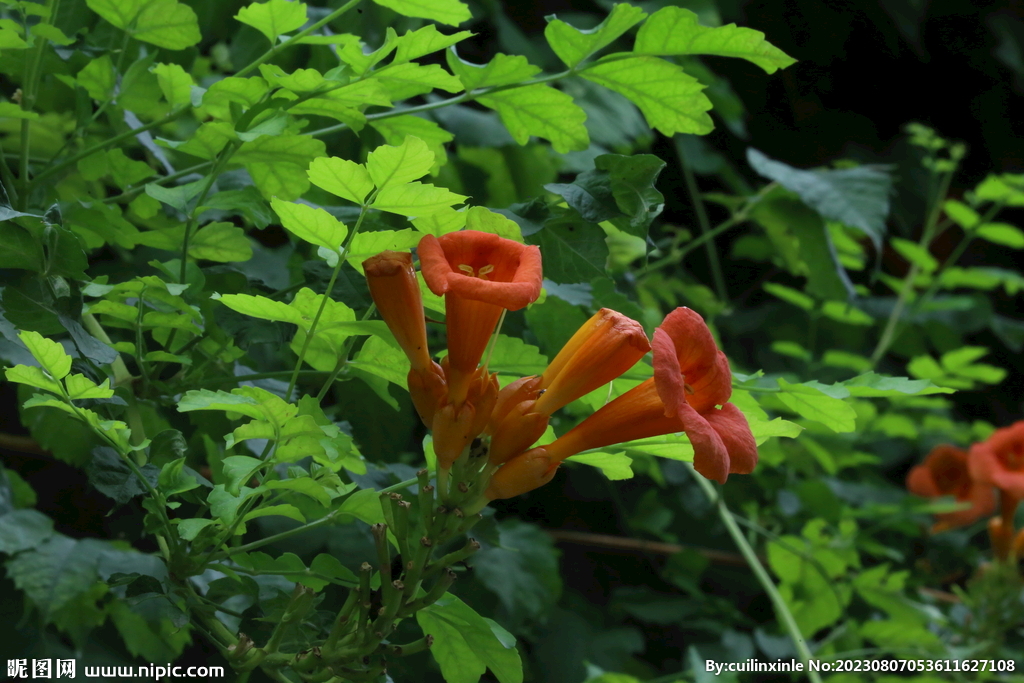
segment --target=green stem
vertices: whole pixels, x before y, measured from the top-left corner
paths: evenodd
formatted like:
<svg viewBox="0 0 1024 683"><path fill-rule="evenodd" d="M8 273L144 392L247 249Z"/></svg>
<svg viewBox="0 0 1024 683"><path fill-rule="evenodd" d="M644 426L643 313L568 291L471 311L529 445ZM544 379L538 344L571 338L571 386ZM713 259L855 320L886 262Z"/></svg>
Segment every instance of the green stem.
<svg viewBox="0 0 1024 683"><path fill-rule="evenodd" d="M318 403L322 401L348 362L348 356L357 338L356 336L350 336L345 341L339 354L339 358L336 366L321 388L316 398ZM366 320L370 318L376 310L376 305L372 303L361 317L360 320Z"/></svg>
<svg viewBox="0 0 1024 683"><path fill-rule="evenodd" d="M705 205L692 168L688 162L680 138L676 137L676 148L682 170L689 195L698 220L702 235L706 235L712 231ZM709 266L716 291L720 300L724 303L728 303L728 294L718 254L713 239L706 239L705 244Z"/></svg>
<svg viewBox="0 0 1024 683"><path fill-rule="evenodd" d="M125 203L130 201L139 195L145 192L145 185L152 184L162 185L197 172L213 165L215 161L206 161L166 176L162 176L125 191L120 194L109 197L103 200L104 204L117 203Z"/></svg>
<svg viewBox="0 0 1024 683"><path fill-rule="evenodd" d="M808 679L814 683L821 683L821 679L817 672L809 670L809 662L812 655L789 608L752 547L740 529L720 494L710 482L694 470L691 464L689 468L694 479L702 489L710 502L716 505L717 511L729 534L773 603L781 626L787 631L794 644L799 657L807 669Z"/></svg>
<svg viewBox="0 0 1024 683"><path fill-rule="evenodd" d="M302 31L290 37L285 41L274 46L241 70L236 73L234 77L244 77L281 51L296 43L301 39L341 16L358 4L362 0L350 0L350 1Z"/></svg>
<svg viewBox="0 0 1024 683"><path fill-rule="evenodd" d="M78 161L95 153L117 145L124 141L144 132L171 122L190 110L190 107L183 107L169 113L161 118L139 127L132 129L96 144L66 159L60 163L49 167L40 172L32 181L33 186L54 175L74 165Z"/></svg>
<svg viewBox="0 0 1024 683"><path fill-rule="evenodd" d="M39 71L40 63L48 41L36 35L37 44L26 62L26 68L22 92L21 107L24 112L31 112L35 104L39 82ZM20 133L21 137L21 154L19 168L19 179L22 189L20 198L22 211L26 209L30 192L29 169L31 120L26 118L21 121ZM54 22L61 0L47 0L46 5L47 10L46 17L47 21Z"/></svg>
<svg viewBox="0 0 1024 683"><path fill-rule="evenodd" d="M185 284L186 279L189 243L195 226L198 221L198 209L206 198L217 178L235 152L239 149L242 143L235 141L230 141L220 153L213 168L208 176L204 185L196 200L185 226L182 247L181 260L179 274L179 283ZM172 350L168 341L168 350Z"/></svg>
<svg viewBox="0 0 1024 683"><path fill-rule="evenodd" d="M895 304L880 338L870 358L871 368L875 367L887 351L895 338L895 334L908 298L914 286L914 282L920 272L918 264L912 264L904 279ZM943 201L947 193L954 173L950 171L944 175L940 184L940 188L926 221L918 246L926 249L933 239L936 226L942 209Z"/></svg>
<svg viewBox="0 0 1024 683"><path fill-rule="evenodd" d="M277 542L319 527L324 526L332 522L338 513L332 512L322 518L295 528L246 544L225 550L215 554L209 558L210 562L222 560L232 555L251 551L272 543Z"/></svg>
<svg viewBox="0 0 1024 683"><path fill-rule="evenodd" d="M14 175L7 163L6 157L4 153L2 145L0 145L0 179L7 190L9 199L11 202L12 206L19 206L18 198L19 196L16 187Z"/></svg>
<svg viewBox="0 0 1024 683"><path fill-rule="evenodd" d="M368 212L369 205L375 197L376 192L370 196L367 204L363 204L358 218L353 228L349 233L341 247L339 257L317 311L308 330L290 379L286 394L286 400L291 400L292 393L296 384L300 370L304 361L304 357L313 338L318 324L342 267L347 257L349 246L360 228L364 219Z"/></svg>

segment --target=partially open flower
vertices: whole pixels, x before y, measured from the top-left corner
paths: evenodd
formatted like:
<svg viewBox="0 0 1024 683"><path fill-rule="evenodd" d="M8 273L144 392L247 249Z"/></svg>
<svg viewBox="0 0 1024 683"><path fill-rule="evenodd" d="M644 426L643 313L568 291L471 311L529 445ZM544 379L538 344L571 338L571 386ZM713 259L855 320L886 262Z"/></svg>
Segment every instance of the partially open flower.
<svg viewBox="0 0 1024 683"><path fill-rule="evenodd" d="M543 433L552 414L569 403L606 384L627 371L651 349L641 324L620 313L604 308L594 315L574 334L540 377L522 379L507 386L499 395L499 406L492 418L489 430L492 435L490 458L491 464L500 464L529 448Z"/></svg>
<svg viewBox="0 0 1024 683"><path fill-rule="evenodd" d="M466 400L471 376L476 370L489 340L504 310L519 310L535 300L540 294L542 279L541 256L537 246L529 246L488 233L466 230L435 237L427 234L419 243L418 252L425 281L433 293L445 296L449 354L447 376L450 402L459 407Z"/></svg>
<svg viewBox="0 0 1024 683"><path fill-rule="evenodd" d="M932 450L921 464L911 469L907 477L907 488L913 494L927 498L933 498L952 495L957 501L972 504L968 509L936 515L936 522L931 529L933 533L970 524L983 517L990 515L995 510L996 502L992 485L980 483L972 478L968 464L969 456L968 452L950 445L939 445Z"/></svg>
<svg viewBox="0 0 1024 683"><path fill-rule="evenodd" d="M997 430L985 441L972 446L969 463L971 475L976 480L996 487L1016 501L1024 499L1024 421L1020 421L1010 426Z"/></svg>
<svg viewBox="0 0 1024 683"><path fill-rule="evenodd" d="M656 331L653 345L655 376L610 402L553 443L533 449L511 459L495 474L487 494L505 498L511 490L516 495L546 483L563 460L579 452L616 443L682 431L686 432L694 449L694 468L704 476L724 483L730 473L750 473L757 463L757 448L745 417L728 399L731 394L731 373L726 358L717 348L702 318L690 309L677 307ZM540 473L540 463L545 461L548 468Z"/></svg>

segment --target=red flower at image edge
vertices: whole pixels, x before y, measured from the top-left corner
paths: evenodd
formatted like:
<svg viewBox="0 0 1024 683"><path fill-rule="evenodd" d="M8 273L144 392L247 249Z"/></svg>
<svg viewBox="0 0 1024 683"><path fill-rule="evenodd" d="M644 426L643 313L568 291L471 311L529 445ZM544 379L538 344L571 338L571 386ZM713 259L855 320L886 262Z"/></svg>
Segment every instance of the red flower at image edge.
<svg viewBox="0 0 1024 683"><path fill-rule="evenodd" d="M1024 498L1024 421L1019 421L1011 426L996 430L986 441L971 446L970 456L968 460L971 477L977 481L995 486L1016 502Z"/></svg>

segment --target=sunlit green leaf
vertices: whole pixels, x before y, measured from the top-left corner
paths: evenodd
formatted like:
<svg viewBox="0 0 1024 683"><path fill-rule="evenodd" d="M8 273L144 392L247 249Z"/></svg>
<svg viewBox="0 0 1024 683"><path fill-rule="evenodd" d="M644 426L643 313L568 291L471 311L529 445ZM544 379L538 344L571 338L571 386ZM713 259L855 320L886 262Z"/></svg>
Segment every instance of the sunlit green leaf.
<svg viewBox="0 0 1024 683"><path fill-rule="evenodd" d="M559 19L550 19L544 31L545 38L555 53L568 67L572 68L591 55L608 45L646 17L646 13L638 7L625 3L615 4L608 16L595 28L587 30L580 30Z"/></svg>
<svg viewBox="0 0 1024 683"><path fill-rule="evenodd" d="M301 27L307 20L307 6L303 3L292 0L269 0L265 2L257 2L242 8L235 17L238 21L251 26L265 35L272 45L276 45L278 36L288 33Z"/></svg>
<svg viewBox="0 0 1024 683"><path fill-rule="evenodd" d="M583 124L586 118L585 112L575 104L570 96L549 86L538 84L510 90L496 92L477 98L481 104L497 111L503 123L517 143L525 146L531 135L548 139L555 150L561 153L586 149L589 144L589 136Z"/></svg>
<svg viewBox="0 0 1024 683"><path fill-rule="evenodd" d="M457 26L472 17L467 5L459 0L373 0L376 4L386 7L404 16L428 19L452 26Z"/></svg>

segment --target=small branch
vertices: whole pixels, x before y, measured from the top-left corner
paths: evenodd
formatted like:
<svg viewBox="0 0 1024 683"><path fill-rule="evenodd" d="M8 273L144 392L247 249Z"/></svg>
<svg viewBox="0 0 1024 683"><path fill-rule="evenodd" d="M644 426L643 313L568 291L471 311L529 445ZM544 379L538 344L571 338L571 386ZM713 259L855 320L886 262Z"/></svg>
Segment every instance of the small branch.
<svg viewBox="0 0 1024 683"><path fill-rule="evenodd" d="M622 550L638 551L664 555L674 555L687 549L697 553L713 562L737 566L747 566L747 560L739 554L692 546L585 532L556 529L546 529L546 533L552 537L555 541L560 542Z"/></svg>
<svg viewBox="0 0 1024 683"><path fill-rule="evenodd" d="M29 436L16 435L0 432L0 448L21 453L52 457L52 453L42 447L39 443Z"/></svg>

